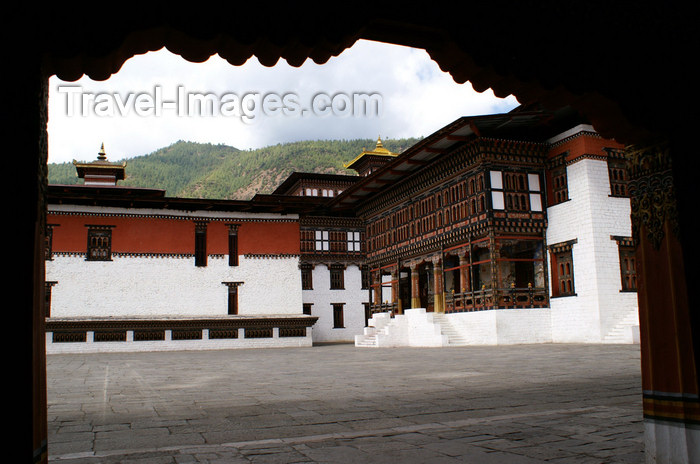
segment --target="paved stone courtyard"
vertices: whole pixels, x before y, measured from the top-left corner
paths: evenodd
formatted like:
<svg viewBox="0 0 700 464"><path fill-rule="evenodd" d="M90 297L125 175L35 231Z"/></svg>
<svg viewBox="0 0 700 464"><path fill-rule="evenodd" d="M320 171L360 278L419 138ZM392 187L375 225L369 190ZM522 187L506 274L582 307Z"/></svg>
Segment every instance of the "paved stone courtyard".
<svg viewBox="0 0 700 464"><path fill-rule="evenodd" d="M51 355L47 359L49 462L72 464L105 463L159 464L164 463L502 463L506 464L553 463L644 463L639 345L565 345L547 344L491 347L361 349L350 345L329 345L310 348L116 354Z"/></svg>

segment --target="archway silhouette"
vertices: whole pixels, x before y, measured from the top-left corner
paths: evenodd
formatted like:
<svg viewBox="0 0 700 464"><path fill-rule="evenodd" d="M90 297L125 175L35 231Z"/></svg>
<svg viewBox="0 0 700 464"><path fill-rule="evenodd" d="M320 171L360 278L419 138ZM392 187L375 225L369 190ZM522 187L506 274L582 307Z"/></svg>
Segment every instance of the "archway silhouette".
<svg viewBox="0 0 700 464"><path fill-rule="evenodd" d="M438 8L381 12L344 12L340 22L317 10L305 11L298 6L271 14L234 5L223 9L201 4L198 11L163 11L145 6L127 22L119 15L96 18L89 12L49 8L30 12L27 6L10 16L6 33L7 62L12 68L4 73L7 92L3 121L10 134L10 172L17 175L9 212L14 232L9 262L15 266L12 281L17 295L21 345L27 349L31 371L20 385L24 394L31 394L33 462L46 462L46 389L42 294L47 138L46 126L48 77L55 74L64 80L74 80L85 74L99 81L116 72L128 57L164 47L190 61L202 61L217 52L234 66L255 55L263 64L273 66L280 58L297 67L308 58L322 64L361 38L422 48L459 83L469 81L479 92L491 87L497 96L515 95L523 105L536 102L554 110L570 106L584 115L601 135L629 145L633 166L633 224L641 265L639 293L644 404L648 451L656 454L657 462L665 462L666 447L685 447L686 456L697 453L692 442L677 440L698 421L698 312L698 294L691 289L697 278L692 204L697 196L692 149L693 123L691 102L678 109L675 102L676 93L690 94L694 88L693 75L683 69L691 33L689 12L645 9L631 10L625 5L518 4L505 7L497 2L467 5L468 17ZM665 440L656 435L657 424L669 424L670 435Z"/></svg>

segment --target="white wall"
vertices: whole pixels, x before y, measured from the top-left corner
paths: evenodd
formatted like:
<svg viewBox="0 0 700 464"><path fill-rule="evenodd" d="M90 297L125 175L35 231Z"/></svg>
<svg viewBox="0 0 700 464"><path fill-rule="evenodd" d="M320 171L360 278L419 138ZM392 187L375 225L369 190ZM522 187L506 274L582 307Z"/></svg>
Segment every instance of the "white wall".
<svg viewBox="0 0 700 464"><path fill-rule="evenodd" d="M312 328L312 337L314 342L353 342L355 335L361 334L365 325L364 312L364 307L363 303L368 302L369 290L361 288L361 269L355 265L348 265L344 272L344 290L330 290L330 272L327 266L323 264L316 264L312 271L313 290L302 290L303 303L312 303L311 315L319 318ZM332 303L344 303L344 328L334 328ZM298 268L295 274L300 275Z"/></svg>
<svg viewBox="0 0 700 464"><path fill-rule="evenodd" d="M161 257L113 257L113 261L86 261L84 257L55 255L52 261L46 261L46 280L59 282L52 288L51 303L51 317L155 316L207 316L228 314L228 288L221 282L230 281L244 282L238 289L239 315L298 314L302 313L301 281L298 266L298 257L264 258L251 258L239 257L239 266L229 266L227 258L209 257L207 266L195 267L193 258Z"/></svg>
<svg viewBox="0 0 700 464"><path fill-rule="evenodd" d="M578 242L573 245L574 281L576 296L551 298L553 342L600 342L612 328L631 311L636 311L637 305L636 293L622 293L617 242L610 235L631 236L630 201L625 198L609 197L610 189L607 162L602 160L582 159L567 167L568 187L570 200L547 209L548 220L547 241L549 245L574 239ZM549 276L552 289L551 268Z"/></svg>

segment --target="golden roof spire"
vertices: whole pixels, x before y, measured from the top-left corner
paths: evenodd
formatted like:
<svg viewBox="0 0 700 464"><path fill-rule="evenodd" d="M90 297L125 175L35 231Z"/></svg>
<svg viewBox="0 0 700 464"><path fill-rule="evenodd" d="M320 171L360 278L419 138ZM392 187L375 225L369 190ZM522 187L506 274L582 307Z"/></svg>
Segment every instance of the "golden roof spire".
<svg viewBox="0 0 700 464"><path fill-rule="evenodd" d="M103 161L107 159L106 154L104 147L104 142L103 144L102 142L100 151L98 153L98 160L99 160Z"/></svg>
<svg viewBox="0 0 700 464"><path fill-rule="evenodd" d="M383 149L383 147L380 136L378 136L377 144L376 145L376 149Z"/></svg>
<svg viewBox="0 0 700 464"><path fill-rule="evenodd" d="M383 147L380 135L378 137L376 145L374 149L368 151L363 148L363 152L347 164L344 163L344 167L354 169L353 166L357 163L362 159L370 156L375 157L386 157L387 159L396 157L399 154L394 153L387 149Z"/></svg>

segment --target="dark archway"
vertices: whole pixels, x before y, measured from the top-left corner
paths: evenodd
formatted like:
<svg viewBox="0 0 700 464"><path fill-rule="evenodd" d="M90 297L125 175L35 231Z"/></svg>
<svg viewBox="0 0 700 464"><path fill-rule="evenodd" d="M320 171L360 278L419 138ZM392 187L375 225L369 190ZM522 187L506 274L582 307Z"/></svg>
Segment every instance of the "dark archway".
<svg viewBox="0 0 700 464"><path fill-rule="evenodd" d="M693 221L697 186L693 154L694 100L678 107L678 96L691 98L696 76L685 69L691 44L690 11L662 9L632 9L625 3L520 2L513 4L467 2L468 15L456 15L450 8L432 5L421 10L344 11L341 19L296 5L287 11L270 12L233 5L223 9L200 2L196 11L163 10L143 6L135 12L96 15L91 11L55 7L30 11L29 5L5 17L3 32L5 51L3 124L10 147L6 154L13 179L8 215L13 237L9 261L13 266L11 288L16 289L20 342L31 358L22 361L30 370L17 387L18 394L31 396L32 418L31 430L33 462L46 462L46 391L43 316L43 269L42 254L45 202L47 139L47 85L50 74L72 81L85 74L99 81L118 71L126 58L164 47L190 61L203 61L216 52L236 66L255 54L264 65L272 66L281 58L298 67L308 58L322 64L362 38L426 49L432 58L458 82L469 81L479 92L491 87L497 96L515 95L522 104L542 104L555 110L569 105L585 116L602 135L629 145L633 164L632 180L633 222L641 264L639 296L640 306L644 411L648 424L647 442L657 448L679 445L671 438L662 443L654 435L655 424L670 422L679 430L698 422L698 311L698 294L688 290L698 278L695 263L698 253Z"/></svg>

